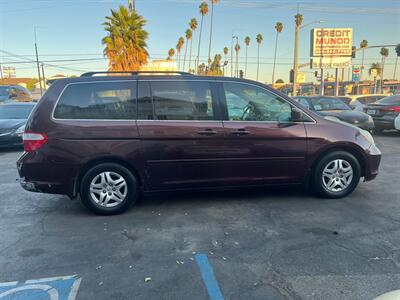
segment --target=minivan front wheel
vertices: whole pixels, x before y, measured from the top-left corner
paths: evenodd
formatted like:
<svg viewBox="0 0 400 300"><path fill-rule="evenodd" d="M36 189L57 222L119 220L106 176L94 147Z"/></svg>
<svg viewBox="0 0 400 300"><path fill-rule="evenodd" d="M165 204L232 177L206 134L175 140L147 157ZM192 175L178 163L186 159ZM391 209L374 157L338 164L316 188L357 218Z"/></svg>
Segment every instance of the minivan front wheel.
<svg viewBox="0 0 400 300"><path fill-rule="evenodd" d="M361 177L360 165L357 159L350 153L343 151L335 151L324 156L318 163L315 169L313 180L313 186L315 191L320 195L327 198L341 198L351 193L357 186Z"/></svg>
<svg viewBox="0 0 400 300"><path fill-rule="evenodd" d="M80 188L80 195L83 204L92 211L98 214L109 215L121 213L126 210L137 200L138 194L138 190L137 181L134 175L125 167L114 163L102 163L93 167L86 172L81 181Z"/></svg>

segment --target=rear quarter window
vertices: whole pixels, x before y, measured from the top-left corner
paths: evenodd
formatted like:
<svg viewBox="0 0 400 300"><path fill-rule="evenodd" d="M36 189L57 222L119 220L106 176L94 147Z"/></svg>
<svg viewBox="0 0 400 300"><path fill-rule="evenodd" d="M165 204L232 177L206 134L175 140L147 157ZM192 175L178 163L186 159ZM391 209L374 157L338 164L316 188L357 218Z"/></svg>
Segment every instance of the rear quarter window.
<svg viewBox="0 0 400 300"><path fill-rule="evenodd" d="M136 119L137 110L136 91L136 81L122 82L111 82L101 82L79 83L67 85L64 91L61 95L54 110L54 118L59 119L90 119L123 120L129 120Z"/></svg>

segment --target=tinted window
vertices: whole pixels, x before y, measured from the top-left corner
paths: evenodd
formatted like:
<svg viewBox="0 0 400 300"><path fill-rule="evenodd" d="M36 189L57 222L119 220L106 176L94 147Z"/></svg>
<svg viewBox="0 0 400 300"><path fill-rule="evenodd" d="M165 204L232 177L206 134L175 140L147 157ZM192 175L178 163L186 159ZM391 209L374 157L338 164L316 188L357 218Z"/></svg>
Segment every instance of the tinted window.
<svg viewBox="0 0 400 300"><path fill-rule="evenodd" d="M314 108L314 110L318 111L333 110L351 110L351 108L341 100L337 98L312 98L311 101Z"/></svg>
<svg viewBox="0 0 400 300"><path fill-rule="evenodd" d="M154 118L158 120L214 120L214 112L212 100L210 83L206 82L170 81L151 82L151 89L153 100L154 114Z"/></svg>
<svg viewBox="0 0 400 300"><path fill-rule="evenodd" d="M150 120L154 119L153 106L152 98L151 96L150 83L148 82L139 81L138 86L138 120Z"/></svg>
<svg viewBox="0 0 400 300"><path fill-rule="evenodd" d="M0 96L8 96L9 94L9 87L7 86L0 86Z"/></svg>
<svg viewBox="0 0 400 300"><path fill-rule="evenodd" d="M223 83L224 88L228 113L229 120L236 121L290 121L291 117L291 106L289 103L275 95L263 89L251 85L235 83Z"/></svg>
<svg viewBox="0 0 400 300"><path fill-rule="evenodd" d="M0 106L0 119L27 119L34 106L32 105L4 105Z"/></svg>
<svg viewBox="0 0 400 300"><path fill-rule="evenodd" d="M296 102L297 102L303 106L309 109L312 109L310 105L308 100L304 98L294 98Z"/></svg>
<svg viewBox="0 0 400 300"><path fill-rule="evenodd" d="M376 102L380 103L378 104L391 105L400 105L400 95L395 95L387 97L386 97Z"/></svg>
<svg viewBox="0 0 400 300"><path fill-rule="evenodd" d="M136 119L136 83L131 81L129 82L99 82L76 84L72 84L67 87L61 96L54 113L54 118L65 119L118 119L127 120Z"/></svg>

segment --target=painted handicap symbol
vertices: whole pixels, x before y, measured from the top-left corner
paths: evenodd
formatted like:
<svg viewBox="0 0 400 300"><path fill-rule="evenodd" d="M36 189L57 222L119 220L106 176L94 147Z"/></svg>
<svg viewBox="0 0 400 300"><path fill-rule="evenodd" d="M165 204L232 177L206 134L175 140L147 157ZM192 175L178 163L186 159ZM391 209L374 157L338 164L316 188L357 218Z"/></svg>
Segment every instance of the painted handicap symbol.
<svg viewBox="0 0 400 300"><path fill-rule="evenodd" d="M74 275L72 276L68 276L30 280L23 282L16 282L0 283L0 300L75 300L76 298L81 280L78 276Z"/></svg>

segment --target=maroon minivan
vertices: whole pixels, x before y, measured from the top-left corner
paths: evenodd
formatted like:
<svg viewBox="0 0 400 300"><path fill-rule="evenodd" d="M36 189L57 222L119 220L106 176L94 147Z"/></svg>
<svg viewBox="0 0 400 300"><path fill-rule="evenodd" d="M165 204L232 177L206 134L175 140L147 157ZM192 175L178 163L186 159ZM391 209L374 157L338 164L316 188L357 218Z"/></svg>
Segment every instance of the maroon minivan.
<svg viewBox="0 0 400 300"><path fill-rule="evenodd" d="M234 78L196 76L188 73L148 74L141 72L128 72L128 77L118 73L113 76L94 76L98 73L87 73L78 78L63 79L54 82L36 106L29 119L23 136L25 152L17 162L21 186L29 191L67 195L72 198L80 197L85 206L98 214L113 214L122 212L136 201L140 192L180 190L222 189L266 185L287 185L306 184L323 197L336 198L346 196L354 190L362 176L366 181L377 177L381 154L372 137L368 132L333 118L319 116L303 107L285 95L265 85L253 81Z"/></svg>

